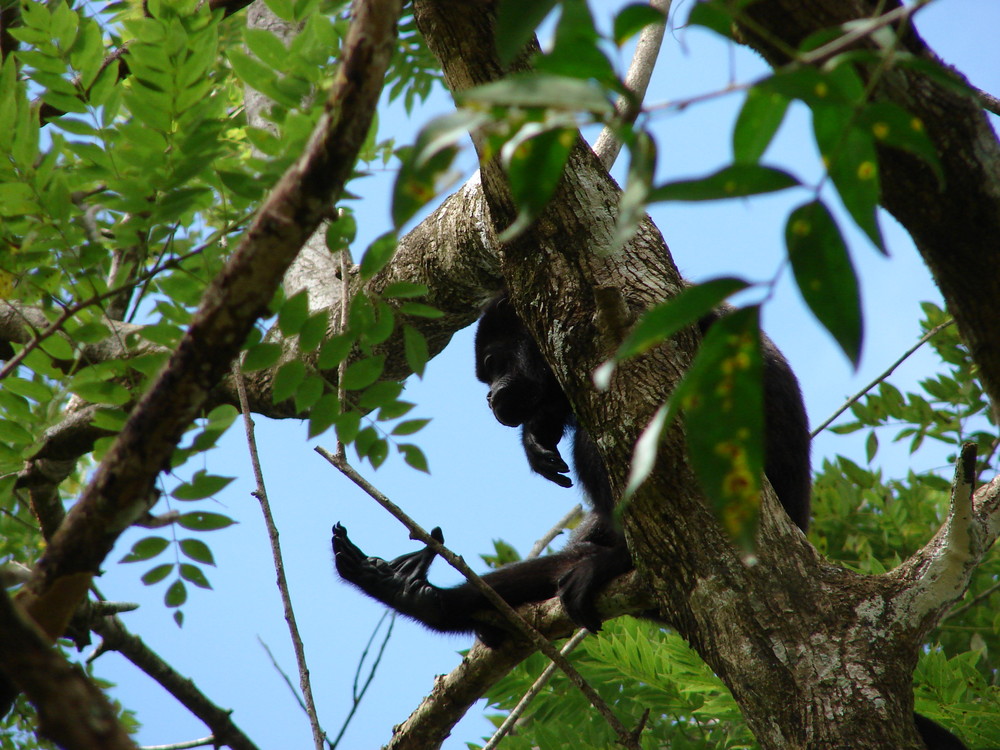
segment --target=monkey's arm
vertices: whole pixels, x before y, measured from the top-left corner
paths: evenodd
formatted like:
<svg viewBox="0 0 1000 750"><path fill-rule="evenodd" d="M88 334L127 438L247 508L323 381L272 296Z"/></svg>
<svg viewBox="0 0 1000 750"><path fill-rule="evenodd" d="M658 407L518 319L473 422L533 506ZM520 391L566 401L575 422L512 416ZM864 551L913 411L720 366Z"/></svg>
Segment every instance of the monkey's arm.
<svg viewBox="0 0 1000 750"><path fill-rule="evenodd" d="M475 614L493 609L486 597L467 582L452 588L441 588L427 582L426 574L434 555L428 548L401 556L391 561L368 556L351 542L344 527L339 523L333 527L333 547L338 573L369 596L434 630L442 632L475 632L485 644L495 648L505 639L505 632L477 618ZM609 549L586 543L570 546L563 552L507 565L484 575L483 579L511 606L546 600L557 595L568 581L570 590L579 594L570 598L575 605L581 596L590 598L597 591L578 575L573 575L573 570L597 551ZM601 623L592 609L584 609L588 621L579 623L597 629ZM436 539L442 540L439 528L432 532ZM603 566L597 565L597 571L603 571ZM611 579L603 578L602 584Z"/></svg>
<svg viewBox="0 0 1000 750"><path fill-rule="evenodd" d="M531 469L545 478L565 488L571 487L574 482L566 475L569 471L569 467L561 456L557 446L565 431L566 421L555 416L543 414L524 423L522 430L522 443Z"/></svg>

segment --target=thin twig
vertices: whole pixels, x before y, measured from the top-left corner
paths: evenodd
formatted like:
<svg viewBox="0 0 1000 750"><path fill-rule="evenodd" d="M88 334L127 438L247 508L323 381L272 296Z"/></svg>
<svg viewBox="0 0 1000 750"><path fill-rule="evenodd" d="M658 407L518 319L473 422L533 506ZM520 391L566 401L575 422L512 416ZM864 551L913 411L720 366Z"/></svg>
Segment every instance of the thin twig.
<svg viewBox="0 0 1000 750"><path fill-rule="evenodd" d="M481 750L493 750L510 731L529 705L551 678L557 668L555 663L550 663L540 675L529 689L522 697L487 743ZM563 647L560 653L565 656L572 652L589 634L586 629L579 629Z"/></svg>
<svg viewBox="0 0 1000 750"><path fill-rule="evenodd" d="M535 558L541 554L549 543L573 522L583 514L583 510L581 505L577 504L557 522L553 526L548 532L535 542L527 556L527 559Z"/></svg>
<svg viewBox="0 0 1000 750"><path fill-rule="evenodd" d="M396 615L393 610L387 610L376 625L359 659L354 678L352 689L352 706L340 729L335 738L330 744L330 750L335 750L354 716L364 696L372 682L392 633ZM358 684L363 666L376 635L381 628L382 624L389 617L389 626L363 685L359 691Z"/></svg>
<svg viewBox="0 0 1000 750"><path fill-rule="evenodd" d="M810 438L813 439L843 413L873 388L893 373L895 369L935 335L955 321L949 320L942 323L925 333L918 342L909 349L887 369L855 395L851 397L826 420L810 432Z"/></svg>
<svg viewBox="0 0 1000 750"><path fill-rule="evenodd" d="M298 704L305 714L309 717L309 712L304 702L300 693L292 683L290 678L285 670L281 667L267 643L258 635L257 640L268 656L274 668L283 679Z"/></svg>
<svg viewBox="0 0 1000 750"><path fill-rule="evenodd" d="M348 278L348 267L350 259L348 248L343 248L340 252L339 263L340 261L341 281L340 332L346 331L348 326L349 296L350 285ZM347 365L348 357L345 356L338 366L338 401L342 410L345 403L346 391L343 384ZM341 460L346 461L345 445L338 439L336 451Z"/></svg>
<svg viewBox="0 0 1000 750"><path fill-rule="evenodd" d="M317 445L315 450L396 518L408 529L412 538L423 542L465 576L468 581L534 646L558 666L606 720L618 737L618 741L623 747L639 749L638 730L630 731L621 722L608 705L579 673L542 634L528 624L516 610L512 607L458 556L441 544L386 496L366 480L346 461Z"/></svg>
<svg viewBox="0 0 1000 750"><path fill-rule="evenodd" d="M960 607L952 610L942 617L941 622L961 614L968 610L977 606L998 591L1000 591L1000 582L990 587L967 603Z"/></svg>
<svg viewBox="0 0 1000 750"><path fill-rule="evenodd" d="M214 736L209 736L205 738L163 745L149 746L143 746L138 750L188 750L192 748L211 746L217 746L217 742Z"/></svg>
<svg viewBox="0 0 1000 750"><path fill-rule="evenodd" d="M322 750L325 736L320 724L313 699L308 669L302 641L297 626L282 559L278 532L270 508L259 459L254 433L254 424L250 413L244 380L237 361L232 369L237 386L246 432L249 451L257 489L252 493L259 501L269 536L279 590L298 668L300 684L306 712L309 718L316 750Z"/></svg>
<svg viewBox="0 0 1000 750"><path fill-rule="evenodd" d="M622 123L632 123L642 110L642 105L662 43L666 23L672 0L650 0L650 5L664 15L664 22L648 25L641 32L632 61L624 81L625 88L634 96L630 97L621 96L616 104L616 113ZM622 145L621 141L615 134L611 127L605 127L595 142L593 149L606 169L610 169L619 155Z"/></svg>

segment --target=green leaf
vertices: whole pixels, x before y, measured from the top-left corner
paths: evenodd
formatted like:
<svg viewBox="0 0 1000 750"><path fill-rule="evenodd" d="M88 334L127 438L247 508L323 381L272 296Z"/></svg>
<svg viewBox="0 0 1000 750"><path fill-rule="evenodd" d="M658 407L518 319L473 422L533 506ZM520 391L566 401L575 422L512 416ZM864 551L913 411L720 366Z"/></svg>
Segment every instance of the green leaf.
<svg viewBox="0 0 1000 750"><path fill-rule="evenodd" d="M424 428L430 421L430 419L416 419L414 420L408 420L400 423L393 429L391 434L395 436L404 436L413 434Z"/></svg>
<svg viewBox="0 0 1000 750"><path fill-rule="evenodd" d="M464 109L455 112L432 119L419 133L414 147L410 149L403 160L393 188L392 215L394 225L398 230L423 207L437 195L442 179L448 177L460 144L465 142L469 133L489 121L487 113Z"/></svg>
<svg viewBox="0 0 1000 750"><path fill-rule="evenodd" d="M653 471L662 431L667 424L667 417L671 416L667 405L663 404L656 412L648 425L643 431L636 443L630 467L630 472L623 498L629 499L645 481Z"/></svg>
<svg viewBox="0 0 1000 750"><path fill-rule="evenodd" d="M628 5L616 15L614 21L613 38L617 46L621 46L634 35L640 33L646 26L666 23L663 13L649 5L636 3Z"/></svg>
<svg viewBox="0 0 1000 750"><path fill-rule="evenodd" d="M269 95L275 88L275 73L268 66L248 55L237 47L230 47L226 53L234 71L241 81L258 91ZM295 106L296 102L293 102L291 106Z"/></svg>
<svg viewBox="0 0 1000 750"><path fill-rule="evenodd" d="M284 302L278 312L278 325L283 335L290 336L298 334L309 315L308 294L307 290L303 289Z"/></svg>
<svg viewBox="0 0 1000 750"><path fill-rule="evenodd" d="M861 305L857 278L844 241L832 215L822 202L813 201L795 209L789 217L786 227L786 246L798 288L807 304L820 322L833 336L856 368L859 362L863 336Z"/></svg>
<svg viewBox="0 0 1000 750"><path fill-rule="evenodd" d="M538 26L556 5L556 0L502 0L497 10L496 42L498 54L502 63L507 64L511 62L530 40Z"/></svg>
<svg viewBox="0 0 1000 750"><path fill-rule="evenodd" d="M398 308L398 312L405 315L435 319L443 317L444 313L433 307L422 303L410 302L405 302Z"/></svg>
<svg viewBox="0 0 1000 750"><path fill-rule="evenodd" d="M306 367L302 361L295 359L283 364L278 370L273 381L272 394L273 403L277 404L293 396L306 377Z"/></svg>
<svg viewBox="0 0 1000 750"><path fill-rule="evenodd" d="M502 150L501 155L507 171L511 192L519 213L514 225L503 233L501 239L508 239L515 227L522 227L542 211L554 194L563 174L566 163L578 136L577 131L565 128L539 130L543 125L529 122L521 131L519 137L508 142Z"/></svg>
<svg viewBox="0 0 1000 750"><path fill-rule="evenodd" d="M585 80L591 79L607 86L620 87L612 65L599 44L600 40L588 3L574 0L570 2L563 2L551 49L548 53L535 59L535 71Z"/></svg>
<svg viewBox="0 0 1000 750"><path fill-rule="evenodd" d="M405 462L413 468L426 473L429 473L428 463L425 455L421 449L417 446L412 444L400 444L396 447L404 457Z"/></svg>
<svg viewBox="0 0 1000 750"><path fill-rule="evenodd" d="M688 325L692 325L720 305L725 299L749 286L745 280L729 277L723 277L687 287L674 298L651 309L643 315L615 354L615 360L620 361L647 351L675 334Z"/></svg>
<svg viewBox="0 0 1000 750"><path fill-rule="evenodd" d="M327 310L321 310L307 318L299 330L299 346L302 352L309 352L314 350L322 341L327 332L329 321L329 316Z"/></svg>
<svg viewBox="0 0 1000 750"><path fill-rule="evenodd" d="M382 293L383 298L415 298L425 296L429 291L428 287L423 284L408 282L397 282L386 286Z"/></svg>
<svg viewBox="0 0 1000 750"><path fill-rule="evenodd" d="M131 393L123 386L111 381L99 381L76 384L72 385L72 392L85 400L95 404L107 404L115 406L128 403L131 399Z"/></svg>
<svg viewBox="0 0 1000 750"><path fill-rule="evenodd" d="M476 87L456 95L461 105L474 104L583 112L589 112L602 119L614 116L614 107L603 89L595 83L564 76L533 74L520 74Z"/></svg>
<svg viewBox="0 0 1000 750"><path fill-rule="evenodd" d="M409 325L404 325L403 329L405 358L408 365L413 372L422 378L427 363L429 359L429 351L426 339L420 331Z"/></svg>
<svg viewBox="0 0 1000 750"><path fill-rule="evenodd" d="M801 184L795 177L784 171L755 164L734 164L701 179L668 183L650 190L649 202L672 200L697 201L740 197L778 191Z"/></svg>
<svg viewBox="0 0 1000 750"><path fill-rule="evenodd" d="M231 483L234 478L207 474L206 470L197 470L194 475L191 482L181 483L170 495L176 499L188 501L204 499L215 495Z"/></svg>
<svg viewBox="0 0 1000 750"><path fill-rule="evenodd" d="M366 452L366 456L371 464L375 469L379 468L384 462L388 456L388 443L385 439L379 438L370 446Z"/></svg>
<svg viewBox="0 0 1000 750"><path fill-rule="evenodd" d="M195 511L183 514L179 517L177 523L184 528L192 530L205 531L210 531L225 528L236 522L224 515L215 513L200 511Z"/></svg>
<svg viewBox="0 0 1000 750"><path fill-rule="evenodd" d="M308 437L312 438L323 433L340 418L340 406L337 394L329 393L320 397L310 410Z"/></svg>
<svg viewBox="0 0 1000 750"><path fill-rule="evenodd" d="M693 4L687 20L687 26L702 26L712 30L726 38L734 38L734 25L733 10L725 0L706 0Z"/></svg>
<svg viewBox="0 0 1000 750"><path fill-rule="evenodd" d="M921 158L933 171L939 182L939 188L944 189L944 174L937 150L927 133L922 121L893 102L871 102L858 114L858 127L869 128L876 142L883 143L909 152Z"/></svg>
<svg viewBox="0 0 1000 750"><path fill-rule="evenodd" d="M395 326L395 316L392 307L380 299L375 306L376 315L374 321L362 334L362 339L363 343L369 346L375 346L384 342L391 336Z"/></svg>
<svg viewBox="0 0 1000 750"><path fill-rule="evenodd" d="M0 419L0 443L8 445L18 445L22 446L29 445L34 441L34 437L30 432L20 425L10 420L4 419Z"/></svg>
<svg viewBox="0 0 1000 750"><path fill-rule="evenodd" d="M370 387L366 389L359 400L358 405L364 410L369 410L382 407L389 404L394 403L403 390L403 384L393 381L377 382Z"/></svg>
<svg viewBox="0 0 1000 750"><path fill-rule="evenodd" d="M790 102L785 96L761 86L755 86L749 90L733 131L733 145L734 161L738 163L756 164L764 153L784 119Z"/></svg>
<svg viewBox="0 0 1000 750"><path fill-rule="evenodd" d="M179 564L179 571L182 578L193 583L203 589L210 589L212 588L207 578L199 567L186 563Z"/></svg>
<svg viewBox="0 0 1000 750"><path fill-rule="evenodd" d="M670 399L671 410L678 406L684 411L685 432L691 464L720 522L734 541L745 550L753 550L759 507L764 455L764 414L759 322L759 307L753 306L732 312L716 321L708 330L688 372Z"/></svg>
<svg viewBox="0 0 1000 750"><path fill-rule="evenodd" d="M289 51L276 35L266 29L253 29L245 28L243 32L244 43L259 60L277 71L285 70L290 60Z"/></svg>
<svg viewBox="0 0 1000 750"><path fill-rule="evenodd" d="M342 415L337 419L336 426L336 432L338 440L344 445L348 445L356 439L360 430L360 426L361 414L355 410Z"/></svg>
<svg viewBox="0 0 1000 750"><path fill-rule="evenodd" d="M876 212L880 192L879 175L874 133L870 128L860 127L854 121L854 108L846 106L813 106L813 126L817 144L824 162L845 207L859 226L884 255L885 249Z"/></svg>
<svg viewBox="0 0 1000 750"><path fill-rule="evenodd" d="M321 347L317 362L318 368L323 371L331 370L335 368L346 359L354 344L354 337L348 334L339 334L326 341Z"/></svg>
<svg viewBox="0 0 1000 750"><path fill-rule="evenodd" d="M9 376L3 380L3 389L12 393L32 399L39 402L45 402L53 399L53 391L49 386L42 382L11 376Z"/></svg>
<svg viewBox="0 0 1000 750"><path fill-rule="evenodd" d="M304 412L312 408L323 395L325 388L325 383L323 379L316 375L309 375L298 388L294 395L294 400L296 412Z"/></svg>
<svg viewBox="0 0 1000 750"><path fill-rule="evenodd" d="M325 243L332 253L350 247L356 237L357 229L356 217L347 209L341 209L336 219L327 224L325 235Z"/></svg>
<svg viewBox="0 0 1000 750"><path fill-rule="evenodd" d="M163 552L169 544L167 539L160 537L147 537L135 543L129 553L118 562L123 563L128 563L149 560Z"/></svg>
<svg viewBox="0 0 1000 750"><path fill-rule="evenodd" d="M175 608L181 606L187 601L187 590L182 580L178 579L173 582L168 588L164 597L164 603L166 607Z"/></svg>
<svg viewBox="0 0 1000 750"><path fill-rule="evenodd" d="M376 273L385 267L392 258L397 248L397 240L395 232L386 232L371 243L365 252L360 265L360 274L363 279L369 279Z"/></svg>
<svg viewBox="0 0 1000 750"><path fill-rule="evenodd" d="M342 385L346 390L360 390L371 386L381 375L384 369L385 355L377 355L350 364L345 370Z"/></svg>
<svg viewBox="0 0 1000 750"><path fill-rule="evenodd" d="M148 586L159 582L166 578L174 568L174 564L170 563L157 566L146 572L141 578L142 583Z"/></svg>
<svg viewBox="0 0 1000 750"><path fill-rule="evenodd" d="M869 464L871 463L877 453L878 447L878 438L876 433L873 429L869 434L869 435L866 441L866 458Z"/></svg>
<svg viewBox="0 0 1000 750"><path fill-rule="evenodd" d="M204 564L215 565L214 557L209 547L202 541L198 539L188 538L180 541L179 545L181 550L184 555L191 559Z"/></svg>
<svg viewBox="0 0 1000 750"><path fill-rule="evenodd" d="M282 354L282 348L280 344L265 342L251 346L245 353L241 366L241 371L247 373L267 368L275 364Z"/></svg>

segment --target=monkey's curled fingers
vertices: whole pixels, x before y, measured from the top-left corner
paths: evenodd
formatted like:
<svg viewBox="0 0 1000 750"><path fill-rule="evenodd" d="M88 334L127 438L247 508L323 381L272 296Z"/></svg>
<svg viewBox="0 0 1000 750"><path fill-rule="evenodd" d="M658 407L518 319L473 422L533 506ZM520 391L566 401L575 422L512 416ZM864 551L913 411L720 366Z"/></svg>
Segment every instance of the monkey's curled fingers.
<svg viewBox="0 0 1000 750"><path fill-rule="evenodd" d="M338 573L346 580L380 601L392 605L421 594L428 586L426 574L436 554L429 547L397 557L389 562L381 558L368 556L348 538L346 528L338 523L333 528L332 544ZM443 542L443 535L440 528L435 528L430 535L439 542Z"/></svg>
<svg viewBox="0 0 1000 750"><path fill-rule="evenodd" d="M566 474L570 471L568 466L555 446L549 447L544 445L529 431L525 430L522 441L530 467L537 473L562 487L567 488L573 485L572 481Z"/></svg>

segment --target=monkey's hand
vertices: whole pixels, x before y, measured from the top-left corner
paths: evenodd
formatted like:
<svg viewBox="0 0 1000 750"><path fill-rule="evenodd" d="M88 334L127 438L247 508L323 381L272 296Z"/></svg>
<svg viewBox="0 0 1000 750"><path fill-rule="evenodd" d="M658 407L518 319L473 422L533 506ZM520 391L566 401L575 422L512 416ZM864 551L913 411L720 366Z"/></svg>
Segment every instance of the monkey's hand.
<svg viewBox="0 0 1000 750"><path fill-rule="evenodd" d="M522 433L522 440L525 452L531 469L545 478L565 488L573 486L572 480L568 477L569 467L562 458L555 444L546 445L536 432L526 425Z"/></svg>
<svg viewBox="0 0 1000 750"><path fill-rule="evenodd" d="M342 578L356 586L368 595L405 614L426 622L426 618L436 613L440 590L427 582L427 573L436 553L429 547L387 561L381 558L367 556L348 538L345 526L338 523L333 527L332 543L336 567ZM440 528L435 527L430 534L439 543L444 541Z"/></svg>
<svg viewBox="0 0 1000 750"><path fill-rule="evenodd" d="M596 633L601 629L602 620L596 606L596 598L608 582L632 568L632 562L625 544L623 540L620 544L609 547L588 543L580 544L590 548L590 553L562 575L558 583L558 594L568 615L576 624Z"/></svg>

